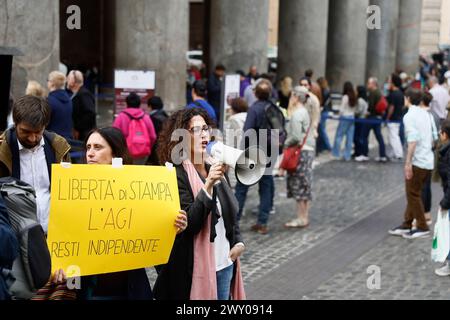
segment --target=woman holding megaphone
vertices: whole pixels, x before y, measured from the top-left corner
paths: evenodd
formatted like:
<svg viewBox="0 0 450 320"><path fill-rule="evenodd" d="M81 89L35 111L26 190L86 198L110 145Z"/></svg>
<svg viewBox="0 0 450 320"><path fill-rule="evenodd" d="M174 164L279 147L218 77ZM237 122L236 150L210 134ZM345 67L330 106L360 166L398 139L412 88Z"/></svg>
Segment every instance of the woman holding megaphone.
<svg viewBox="0 0 450 320"><path fill-rule="evenodd" d="M236 220L238 209L237 201L226 177L224 164L218 163L208 163L207 147L212 137L212 121L204 110L197 108L177 112L168 119L160 136L158 154L162 165L167 162L175 164L177 174L181 208L187 212L188 226L185 232L177 236L167 265L163 266L155 284L154 291L156 299L163 300L230 300L228 299L240 300L245 298L239 258L245 249Z"/></svg>

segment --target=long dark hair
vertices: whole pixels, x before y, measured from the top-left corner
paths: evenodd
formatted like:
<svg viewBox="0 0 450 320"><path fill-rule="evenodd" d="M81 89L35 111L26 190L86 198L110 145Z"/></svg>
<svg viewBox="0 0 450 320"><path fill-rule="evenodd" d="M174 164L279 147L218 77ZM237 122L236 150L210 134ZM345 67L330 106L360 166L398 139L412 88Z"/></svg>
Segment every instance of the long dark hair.
<svg viewBox="0 0 450 320"><path fill-rule="evenodd" d="M214 127L214 123L208 115L208 114L204 109L198 108L193 108L191 109L184 109L176 112L168 118L165 122L162 130L158 139L158 148L157 152L160 164L162 165L167 162L172 163L173 161L171 156L173 148L182 141L181 136L177 141L172 141L172 134L178 129L189 129L189 123L193 117L197 116L201 116L205 121L208 126Z"/></svg>
<svg viewBox="0 0 450 320"><path fill-rule="evenodd" d="M357 104L357 98L356 93L354 89L353 84L350 82L346 82L344 85L343 95L347 95L349 98L349 104L351 107L355 107Z"/></svg>
<svg viewBox="0 0 450 320"><path fill-rule="evenodd" d="M87 142L92 134L97 133L104 139L105 139L108 144L112 150L112 156L115 158L122 158L125 165L132 164L132 160L129 154L127 144L122 132L118 129L113 127L104 127L106 128L95 129L90 132L87 136L85 140L85 146L86 148Z"/></svg>
<svg viewBox="0 0 450 320"><path fill-rule="evenodd" d="M357 87L358 98L361 98L367 102L368 100L367 90L365 86L361 85Z"/></svg>

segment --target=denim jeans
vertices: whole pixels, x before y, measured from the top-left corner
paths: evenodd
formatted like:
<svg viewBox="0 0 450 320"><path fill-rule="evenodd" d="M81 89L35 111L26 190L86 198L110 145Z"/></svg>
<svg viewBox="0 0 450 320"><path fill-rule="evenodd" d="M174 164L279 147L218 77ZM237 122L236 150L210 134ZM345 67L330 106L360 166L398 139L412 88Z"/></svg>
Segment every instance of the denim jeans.
<svg viewBox="0 0 450 320"><path fill-rule="evenodd" d="M317 147L317 153L319 153L323 151L331 151L332 147L330 143L329 138L326 131L326 124L328 116L328 112L327 111L323 111L321 116L321 120L319 124L318 132Z"/></svg>
<svg viewBox="0 0 450 320"><path fill-rule="evenodd" d="M364 156L368 157L369 153L369 136L371 131L374 130L375 135L377 140L379 144L379 156L383 158L384 157L386 157L386 152L384 140L382 135L381 124L376 124L366 123L365 125L364 123L363 136L363 148L362 148ZM372 118L368 120L377 120L376 118Z"/></svg>
<svg viewBox="0 0 450 320"><path fill-rule="evenodd" d="M231 282L233 277L234 265L230 266L217 272L216 271L217 291L217 296L218 294L217 300L229 300L230 298Z"/></svg>
<svg viewBox="0 0 450 320"><path fill-rule="evenodd" d="M341 145L345 136L346 139L344 155L344 159L347 161L351 161L352 150L354 138L355 128L354 117L341 117L337 130L333 151L333 155L338 158L340 157L341 153Z"/></svg>
<svg viewBox="0 0 450 320"><path fill-rule="evenodd" d="M275 190L273 176L269 175L265 175L259 182L259 193L260 201L258 219L258 224L263 226L267 225L269 219L270 213L273 207L273 202ZM235 195L238 201L239 205L239 210L237 220L239 222L242 216L242 212L244 207L249 187L237 182L235 190Z"/></svg>

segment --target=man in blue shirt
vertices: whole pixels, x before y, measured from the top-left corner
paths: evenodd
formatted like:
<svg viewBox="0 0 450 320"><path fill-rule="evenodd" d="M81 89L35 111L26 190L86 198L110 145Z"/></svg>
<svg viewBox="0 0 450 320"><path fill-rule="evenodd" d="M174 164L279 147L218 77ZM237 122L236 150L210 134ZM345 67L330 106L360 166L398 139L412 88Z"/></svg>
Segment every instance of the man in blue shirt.
<svg viewBox="0 0 450 320"><path fill-rule="evenodd" d="M208 114L211 119L217 124L218 124L218 120L214 109L206 100L207 92L207 88L205 83L201 80L196 80L193 85L192 92L193 102L187 106L187 109L197 108L201 108L205 110Z"/></svg>

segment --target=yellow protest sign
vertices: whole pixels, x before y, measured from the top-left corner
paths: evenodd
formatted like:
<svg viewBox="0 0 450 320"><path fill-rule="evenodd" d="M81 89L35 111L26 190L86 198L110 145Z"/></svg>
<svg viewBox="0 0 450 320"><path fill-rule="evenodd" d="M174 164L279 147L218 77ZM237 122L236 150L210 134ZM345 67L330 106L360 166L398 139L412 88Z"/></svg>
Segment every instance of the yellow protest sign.
<svg viewBox="0 0 450 320"><path fill-rule="evenodd" d="M52 165L51 204L48 235L48 244L52 260L52 271L64 269L69 277L91 275L130 270L167 263L176 233L174 223L180 209L176 172L165 167L133 166L114 167L110 165L71 165L68 169L58 165Z"/></svg>

